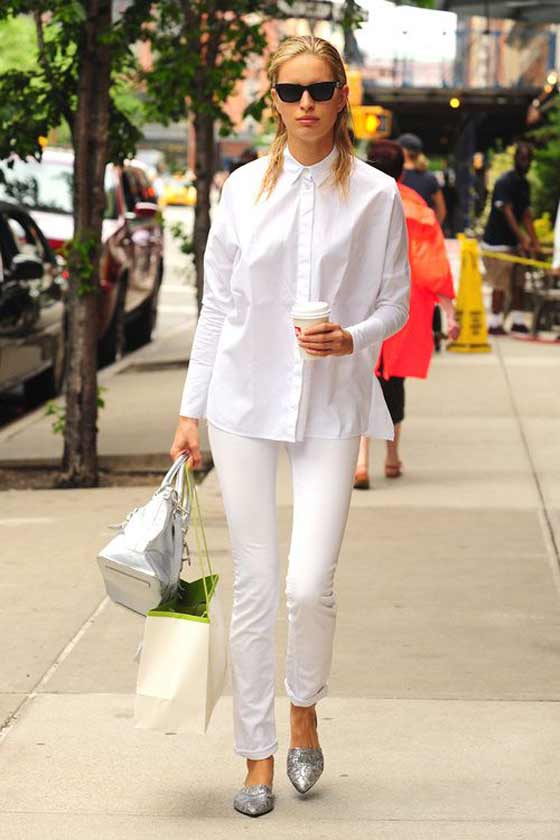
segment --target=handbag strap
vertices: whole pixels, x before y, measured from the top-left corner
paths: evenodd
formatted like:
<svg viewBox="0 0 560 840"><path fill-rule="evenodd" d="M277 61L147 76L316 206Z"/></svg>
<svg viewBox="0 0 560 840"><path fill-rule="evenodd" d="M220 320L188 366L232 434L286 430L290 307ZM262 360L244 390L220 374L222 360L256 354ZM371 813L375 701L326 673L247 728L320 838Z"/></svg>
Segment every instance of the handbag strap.
<svg viewBox="0 0 560 840"><path fill-rule="evenodd" d="M164 477L160 485L160 490L162 489L171 483L180 469L184 464L189 456L187 453L181 453L173 463Z"/></svg>
<svg viewBox="0 0 560 840"><path fill-rule="evenodd" d="M192 477L190 468L188 463L184 463L184 467L185 483L189 501L191 505L192 515L192 524L195 538L197 554L199 558L202 574L202 580L205 597L206 607L206 615L208 616L210 597L206 580L206 575L214 575L209 555L205 532L200 511L200 507L195 483ZM203 565L206 564L206 571Z"/></svg>

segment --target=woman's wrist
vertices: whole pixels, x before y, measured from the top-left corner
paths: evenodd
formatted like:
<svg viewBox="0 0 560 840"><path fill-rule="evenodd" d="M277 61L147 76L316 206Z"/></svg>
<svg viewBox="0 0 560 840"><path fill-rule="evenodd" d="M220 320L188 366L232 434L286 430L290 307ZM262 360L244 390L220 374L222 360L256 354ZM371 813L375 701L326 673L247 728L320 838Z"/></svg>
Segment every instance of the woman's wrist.
<svg viewBox="0 0 560 840"><path fill-rule="evenodd" d="M347 329L342 329L343 333L345 337L347 354L353 354L354 350L354 339L352 333Z"/></svg>
<svg viewBox="0 0 560 840"><path fill-rule="evenodd" d="M453 301L452 299L444 295L438 295L438 302L440 306L443 310L447 318L454 317L455 311Z"/></svg>
<svg viewBox="0 0 560 840"><path fill-rule="evenodd" d="M194 418L181 415L180 414L179 419L179 420L181 424L186 423L191 423L197 426L199 425L199 418Z"/></svg>

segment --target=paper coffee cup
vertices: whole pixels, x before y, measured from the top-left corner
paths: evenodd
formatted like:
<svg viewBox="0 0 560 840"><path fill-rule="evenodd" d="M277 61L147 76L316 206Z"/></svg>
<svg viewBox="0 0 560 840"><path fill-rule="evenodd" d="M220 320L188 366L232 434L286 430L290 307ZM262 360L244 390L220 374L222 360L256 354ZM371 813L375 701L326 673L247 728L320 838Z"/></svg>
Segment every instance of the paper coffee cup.
<svg viewBox="0 0 560 840"><path fill-rule="evenodd" d="M329 304L320 300L315 302L303 302L295 304L291 311L296 336L299 336L312 326L329 321L330 311ZM309 360L315 360L321 357L309 354L300 347L299 348L301 357Z"/></svg>

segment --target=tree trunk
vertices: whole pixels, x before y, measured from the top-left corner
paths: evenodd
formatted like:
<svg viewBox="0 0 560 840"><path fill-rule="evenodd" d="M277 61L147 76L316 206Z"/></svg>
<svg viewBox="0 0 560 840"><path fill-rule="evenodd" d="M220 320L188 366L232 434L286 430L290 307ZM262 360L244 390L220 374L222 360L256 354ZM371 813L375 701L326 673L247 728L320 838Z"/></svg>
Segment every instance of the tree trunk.
<svg viewBox="0 0 560 840"><path fill-rule="evenodd" d="M77 111L73 135L75 156L74 167L74 235L69 254L68 355L69 360L66 393L65 440L61 486L96 486L98 482L97 449L97 353L99 274L99 262L104 204L104 175L107 155L111 58L109 47L102 42L102 35L108 32L111 24L111 0L85 0L86 19L84 23L80 58Z"/></svg>
<svg viewBox="0 0 560 840"><path fill-rule="evenodd" d="M194 127L196 138L195 177L197 201L196 199L193 239L197 292L197 301L199 312L201 307L203 290L203 258L210 227L210 188L215 170L214 121L212 117L206 114L196 114L194 118Z"/></svg>

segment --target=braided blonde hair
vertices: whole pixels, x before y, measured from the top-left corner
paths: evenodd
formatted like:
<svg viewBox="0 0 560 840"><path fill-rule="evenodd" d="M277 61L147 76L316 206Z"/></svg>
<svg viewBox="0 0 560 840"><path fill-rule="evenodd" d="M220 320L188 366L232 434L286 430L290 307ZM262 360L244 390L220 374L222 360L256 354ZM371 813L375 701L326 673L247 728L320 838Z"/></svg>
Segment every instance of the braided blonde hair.
<svg viewBox="0 0 560 840"><path fill-rule="evenodd" d="M328 63L333 75L333 80L338 81L345 85L347 81L344 65L339 53L333 45L324 39L311 36L295 36L285 39L271 56L267 66L267 74L271 87L277 82L280 67L291 58L307 53L321 57ZM340 189L344 197L348 195L349 178L354 160L353 146L348 129L349 108L347 103L338 114L334 126L334 141L339 153L332 175L335 186ZM268 199L274 189L283 168L283 155L287 142L287 130L273 101L272 110L276 125L276 134L269 150L270 159L256 201L257 203L265 191Z"/></svg>

